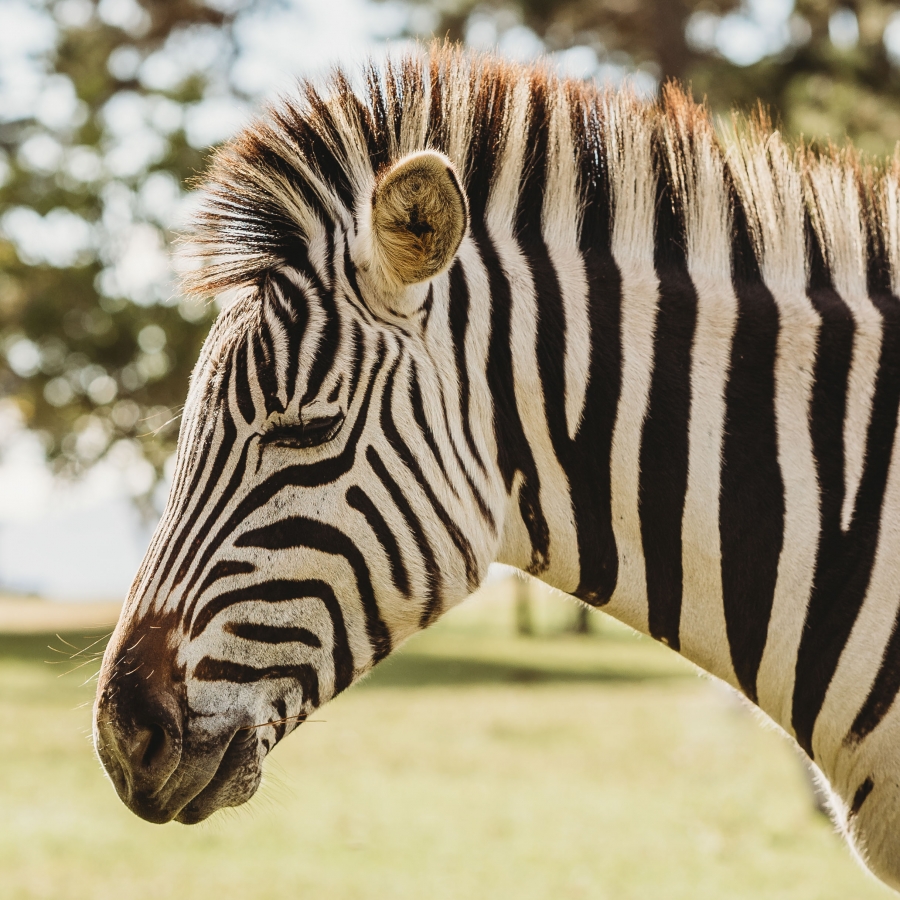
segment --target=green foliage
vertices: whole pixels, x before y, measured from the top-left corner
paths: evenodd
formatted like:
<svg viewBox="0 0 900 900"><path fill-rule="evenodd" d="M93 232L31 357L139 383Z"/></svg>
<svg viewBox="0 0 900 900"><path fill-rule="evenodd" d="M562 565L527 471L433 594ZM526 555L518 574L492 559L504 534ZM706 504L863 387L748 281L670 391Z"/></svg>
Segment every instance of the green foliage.
<svg viewBox="0 0 900 900"><path fill-rule="evenodd" d="M835 15L847 14L850 8L830 0L798 0L793 28L804 41L749 67L738 67L715 55L697 61L688 73L697 95L707 95L715 108L723 112L733 103L747 109L760 100L777 112L787 135L817 141L850 139L861 149L875 155L891 155L900 139L900 68L890 57L884 42L885 28L900 7L875 0L860 0L854 5L859 38L842 46L831 39L828 24Z"/></svg>
<svg viewBox="0 0 900 900"><path fill-rule="evenodd" d="M900 51L900 4L873 0L609 0L600 3L583 0L451 0L442 4L421 0L427 6L440 6L441 12L433 33L461 39L474 33L473 26L487 22L500 38L516 26L531 28L551 54L577 47L592 49L599 63L594 73L602 79L629 71L645 72L660 82L672 77L692 85L696 97L707 97L715 112L727 115L734 105L749 110L759 101L770 108L790 136L841 142L847 135L862 149L875 154L891 154L900 138L900 58L892 59L884 39L887 28L895 32L894 41Z"/></svg>
<svg viewBox="0 0 900 900"><path fill-rule="evenodd" d="M0 109L0 395L12 399L24 425L42 435L48 456L59 471L76 475L105 455L142 469L134 493L148 495L172 450L188 377L215 308L181 298L167 252L190 195L186 187L205 167L207 138L191 130L191 116L210 98L241 99L230 78L236 51L234 21L253 7L279 0L16 0L48 24L54 36L29 61L47 90L71 101L65 115L41 103L10 116ZM405 0L422 15L411 15L409 32L491 43L520 31L535 45L569 60L577 74L609 81L631 71L647 91L671 76L687 82L721 114L763 101L792 137L841 142L846 135L871 154L890 154L900 139L900 3L865 0L557 0Z"/></svg>
<svg viewBox="0 0 900 900"><path fill-rule="evenodd" d="M54 49L31 62L49 86L75 93L70 116L30 115L0 124L0 143L9 172L0 191L3 231L0 237L0 394L14 398L24 424L42 434L48 455L60 471L76 474L112 450L124 463L145 457L158 477L175 439L178 408L185 397L189 373L214 312L213 308L181 299L165 257L178 207L185 203L184 185L204 169L206 151L189 143L184 116L209 90L221 87L230 47L230 15L197 0L142 0L141 4L71 0L41 3L34 0L32 6L55 31ZM173 43L205 31L216 34L225 52L220 63L203 72L165 78L153 69ZM150 491L153 477L139 479L137 493Z"/></svg>

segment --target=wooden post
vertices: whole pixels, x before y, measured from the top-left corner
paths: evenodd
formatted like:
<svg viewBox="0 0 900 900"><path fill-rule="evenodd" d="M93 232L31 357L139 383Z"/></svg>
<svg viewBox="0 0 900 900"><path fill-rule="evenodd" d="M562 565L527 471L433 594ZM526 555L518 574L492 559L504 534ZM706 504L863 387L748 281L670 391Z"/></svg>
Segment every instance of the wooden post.
<svg viewBox="0 0 900 900"><path fill-rule="evenodd" d="M514 575L516 593L515 598L516 631L519 635L530 636L534 635L534 629L530 599L531 587L527 579Z"/></svg>
<svg viewBox="0 0 900 900"><path fill-rule="evenodd" d="M591 611L589 607L583 603L579 603L576 612L576 618L573 631L577 634L590 634L590 619Z"/></svg>

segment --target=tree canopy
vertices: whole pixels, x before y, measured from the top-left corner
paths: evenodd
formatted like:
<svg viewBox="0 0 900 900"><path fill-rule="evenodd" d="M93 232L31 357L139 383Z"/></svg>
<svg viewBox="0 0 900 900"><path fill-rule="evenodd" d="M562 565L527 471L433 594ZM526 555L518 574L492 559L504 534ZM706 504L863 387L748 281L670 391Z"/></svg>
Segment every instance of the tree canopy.
<svg viewBox="0 0 900 900"><path fill-rule="evenodd" d="M24 426L41 435L49 459L59 471L77 474L106 454L132 470L135 495L150 492L171 452L189 373L216 307L180 297L169 251L178 224L192 203L191 181L204 170L209 146L228 135L246 97L234 82L235 24L252 7L291 0L6 0L0 12L0 393L12 401ZM523 58L547 51L566 73L608 82L629 75L650 95L669 77L684 80L718 112L764 101L792 136L841 141L847 134L866 152L890 154L900 137L900 5L869 0L572 0L388 0L375 8L374 22L391 18L410 35L449 37Z"/></svg>
<svg viewBox="0 0 900 900"><path fill-rule="evenodd" d="M726 113L735 106L749 108L759 101L772 110L790 136L842 142L847 135L862 149L875 154L891 154L900 138L900 4L873 0L605 0L596 3L585 0L451 0L442 4L421 0L426 8L440 8L434 32L479 43L506 42L514 51L529 52L526 30L539 41L541 47L586 76L615 80L627 72L638 73L638 86L649 85L650 91L671 77L691 86L697 99L705 97L716 112Z"/></svg>
<svg viewBox="0 0 900 900"><path fill-rule="evenodd" d="M61 0L55 3L21 3L12 8L13 26L27 40L19 56L0 69L4 99L16 98L17 82L32 87L31 103L0 109L0 228L0 337L5 365L0 366L0 394L14 398L24 424L42 435L48 456L60 470L76 474L108 452L133 470L136 494L150 490L170 451L187 379L213 313L209 305L179 298L168 252L173 226L188 198L185 186L204 169L207 140L195 121L204 103L228 90L227 73L234 8L188 0ZM179 59L189 47L194 59Z"/></svg>

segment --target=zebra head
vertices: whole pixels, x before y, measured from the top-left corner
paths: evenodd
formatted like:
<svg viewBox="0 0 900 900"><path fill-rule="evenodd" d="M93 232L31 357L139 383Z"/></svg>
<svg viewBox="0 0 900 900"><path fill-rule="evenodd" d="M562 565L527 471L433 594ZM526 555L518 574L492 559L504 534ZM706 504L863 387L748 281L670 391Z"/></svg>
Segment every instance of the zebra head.
<svg viewBox="0 0 900 900"><path fill-rule="evenodd" d="M95 711L95 743L102 761L125 805L148 821L197 823L219 808L242 803L255 793L266 753L319 706L346 688L406 638L476 589L499 542L498 523L505 494L490 461L491 422L474 396L463 420L448 303L467 226L467 202L451 162L438 152L410 153L380 175L351 222L309 226L305 243L257 272L215 322L194 372L182 423L170 499L104 658Z"/></svg>

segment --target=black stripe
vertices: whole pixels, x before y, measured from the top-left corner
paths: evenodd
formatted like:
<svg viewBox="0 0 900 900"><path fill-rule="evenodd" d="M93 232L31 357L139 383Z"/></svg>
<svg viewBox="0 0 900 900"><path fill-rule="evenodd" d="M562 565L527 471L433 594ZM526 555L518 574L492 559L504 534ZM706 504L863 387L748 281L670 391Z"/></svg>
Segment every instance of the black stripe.
<svg viewBox="0 0 900 900"><path fill-rule="evenodd" d="M697 296L687 268L683 219L676 211L667 178L658 179L655 245L655 265L659 281L659 294L653 354L653 367L640 453L639 509L645 564L649 630L651 635L678 651L683 588L682 549L682 524L688 477L692 347L697 319Z"/></svg>
<svg viewBox="0 0 900 900"><path fill-rule="evenodd" d="M409 388L409 397L414 419L434 458L444 477L445 481L458 498L458 493L453 486L432 429L427 419L420 384L418 369L413 361L410 365Z"/></svg>
<svg viewBox="0 0 900 900"><path fill-rule="evenodd" d="M267 416L284 412L285 407L278 395L277 372L277 363L269 329L260 325L251 337L250 348L255 366L257 380ZM260 321L264 318L260 311Z"/></svg>
<svg viewBox="0 0 900 900"><path fill-rule="evenodd" d="M867 777L857 790L855 794L849 811L848 818L852 819L857 816L863 804L870 794L874 787L874 783L871 777Z"/></svg>
<svg viewBox="0 0 900 900"><path fill-rule="evenodd" d="M325 322L319 341L316 347L314 360L308 375L306 389L301 402L306 402L317 397L327 376L335 362L340 342L340 333L339 320L332 298L328 296L327 301L319 302L318 307L325 318Z"/></svg>
<svg viewBox="0 0 900 900"><path fill-rule="evenodd" d="M849 740L854 743L860 742L878 726L893 704L900 686L900 613L899 609L894 620L890 637L883 653L877 674L866 699L854 720L848 736Z"/></svg>
<svg viewBox="0 0 900 900"><path fill-rule="evenodd" d="M256 566L248 562L232 560L220 560L212 568L204 581L196 592L198 598L204 594L212 584L226 577L243 574L250 574L256 571ZM188 621L191 617L191 610L185 615Z"/></svg>
<svg viewBox="0 0 900 900"><path fill-rule="evenodd" d="M288 679L299 683L303 692L304 699L314 707L319 707L320 701L318 678L315 668L310 664L276 665L258 668L206 656L201 659L193 673L194 679L204 682L228 682L238 684L247 684L267 680Z"/></svg>
<svg viewBox="0 0 900 900"><path fill-rule="evenodd" d="M249 381L249 368L247 346L246 342L242 341L233 357L233 361L235 385L235 393L240 414L247 426L252 424L256 416L256 412Z"/></svg>
<svg viewBox="0 0 900 900"><path fill-rule="evenodd" d="M442 392L440 396L441 411L447 438L458 466L465 478L471 493L483 518L496 533L496 521L481 492L476 485L461 455L451 426L446 404L446 398Z"/></svg>
<svg viewBox="0 0 900 900"><path fill-rule="evenodd" d="M612 204L610 191L607 153L581 153L581 183L585 185L585 204L580 240L589 290L590 340L590 367L582 422L574 442L573 452L566 464L574 506L579 546L580 581L575 595L595 606L605 604L614 593L618 572L618 554L612 525L610 467L613 436L621 387L621 277L611 251ZM602 146L603 127L595 106L583 119L577 119L573 124L579 135L576 147Z"/></svg>
<svg viewBox="0 0 900 900"><path fill-rule="evenodd" d="M410 594L410 588L408 575L399 546L394 535L373 502L358 486L354 485L346 492L346 501L350 507L362 513L384 551L389 563L392 581L397 589L408 598Z"/></svg>
<svg viewBox="0 0 900 900"><path fill-rule="evenodd" d="M284 697L277 697L273 704L276 712L276 720L283 720L287 718L287 705ZM284 721L279 721L273 726L275 733L275 742L278 743L284 736L288 723ZM266 745L266 753L271 748ZM264 737L263 741L267 741Z"/></svg>
<svg viewBox="0 0 900 900"><path fill-rule="evenodd" d="M421 392L417 365L412 361L410 380L410 399L415 420L426 439L451 490L459 499L459 493L451 481L427 417ZM471 494L483 519L488 523L492 530L496 533L496 521L481 492L475 483L459 453L450 425L444 397L442 392L440 399L446 438L452 449L457 465L465 478ZM468 427L468 412L462 417Z"/></svg>
<svg viewBox="0 0 900 900"><path fill-rule="evenodd" d="M431 547L426 537L420 521L418 517L397 483L390 475L384 463L373 447L369 447L366 452L367 459L374 473L382 482L399 512L403 516L419 550L425 568L427 598L420 619L422 627L426 627L438 614L442 608L442 577Z"/></svg>
<svg viewBox="0 0 900 900"><path fill-rule="evenodd" d="M719 524L722 558L722 583L725 618L733 665L740 687L751 700L757 701L756 679L767 636L768 627L783 539L784 517L783 483L778 462L775 411L775 364L779 322L778 306L752 265L746 224L739 201L735 200L735 231L739 241L735 258L752 271L734 279L734 287L738 302L738 315L732 345L729 377L725 391L725 417L722 456Z"/></svg>
<svg viewBox="0 0 900 900"><path fill-rule="evenodd" d="M846 533L841 530L838 497L843 501L843 470L838 471L831 456L837 447L814 445L823 500L822 531L812 592L798 652L791 722L801 747L812 757L812 739L815 723L868 589L878 545L883 503L897 423L897 409L900 402L900 330L896 327L900 318L896 299L877 296L872 298L884 316L883 340L866 442L866 455L852 520ZM895 679L886 668L876 680L876 692L863 706L858 724L862 731L876 727L881 713L889 708ZM833 385L832 403L840 403L840 395L846 391L845 378ZM842 434L836 446L843 446ZM846 372L849 377L849 359Z"/></svg>
<svg viewBox="0 0 900 900"><path fill-rule="evenodd" d="M373 318L364 301L362 293L359 287L358 280L356 274L356 269L350 257L349 247L345 239L343 242L344 246L343 258L344 262L344 271L350 291L347 297L354 308L369 325L373 322Z"/></svg>
<svg viewBox="0 0 900 900"><path fill-rule="evenodd" d="M596 607L607 603L615 590L618 573L618 554L612 522L610 473L613 436L621 387L621 277L610 251L598 248L585 251L584 258L589 288L589 306L591 337L590 366L582 422L565 462L573 504L577 529L580 575L576 596Z"/></svg>
<svg viewBox="0 0 900 900"><path fill-rule="evenodd" d="M318 579L305 580L272 580L225 593L209 601L199 610L190 630L190 639L194 640L201 635L216 616L233 605L247 601L284 602L312 598L318 599L326 606L332 622L333 644L332 652L335 668L335 694L341 692L352 682L354 668L353 659L342 609L331 586Z"/></svg>
<svg viewBox="0 0 900 900"><path fill-rule="evenodd" d="M507 493L511 494L514 477L518 471L523 476L518 499L521 516L527 530L531 544L531 559L527 569L533 574L539 574L549 566L550 540L549 528L540 505L540 485L536 464L525 436L516 403L510 342L512 301L511 290L493 243L485 231L481 230L475 233L475 238L488 274L492 306L487 375L494 413L498 464Z"/></svg>
<svg viewBox="0 0 900 900"><path fill-rule="evenodd" d="M347 376L347 402L348 408L352 407L359 385L364 353L363 335L362 326L354 319L350 324L348 340L352 346L350 357L351 367ZM377 354L383 355L384 351L383 341L379 340ZM371 376L374 377L376 373Z"/></svg>
<svg viewBox="0 0 900 900"><path fill-rule="evenodd" d="M314 633L305 628L294 626L274 626L262 623L248 622L229 622L222 628L225 632L247 640L270 644L299 643L315 648L321 647L321 641Z"/></svg>
<svg viewBox="0 0 900 900"><path fill-rule="evenodd" d="M301 516L291 516L242 534L235 541L235 546L280 550L307 548L346 559L354 573L361 602L365 612L367 632L372 649L374 662L378 662L391 652L392 642L389 630L381 617L368 569L362 553L348 537L331 525Z"/></svg>
<svg viewBox="0 0 900 900"><path fill-rule="evenodd" d="M474 440L470 423L470 385L465 353L465 339L468 332L470 297L464 271L461 263L458 258L451 268L449 274L449 292L450 302L448 314L459 381L459 397L463 434L470 453L483 473L487 475L487 469Z"/></svg>
<svg viewBox="0 0 900 900"><path fill-rule="evenodd" d="M380 423L384 434L393 449L411 473L425 494L428 500L463 559L465 564L470 590L475 591L480 581L480 573L471 545L438 498L410 449L402 437L396 421L393 400L396 373L399 365L399 361L387 375L380 413Z"/></svg>
<svg viewBox="0 0 900 900"><path fill-rule="evenodd" d="M829 628L836 626L837 653L842 649L857 611L848 607L849 622L841 623L829 614L831 586L827 583L841 566L841 551L844 538L841 527L841 512L844 499L844 446L843 429L846 412L846 392L853 351L854 324L851 312L832 286L815 232L807 217L807 242L811 257L811 280L808 295L821 320L810 412L810 432L820 491L820 531L815 575L807 613L812 628L805 626L798 651L793 701L792 724L804 749L811 755L811 740L813 725L834 671L833 667L819 665L820 640L810 644L810 638L823 627L817 623L829 618Z"/></svg>
<svg viewBox="0 0 900 900"><path fill-rule="evenodd" d="M326 242L324 260L326 271L323 276L327 281L327 289L324 284L320 295L325 293L328 290L333 290L336 282L336 246L334 233L332 229L325 228L324 231Z"/></svg>

